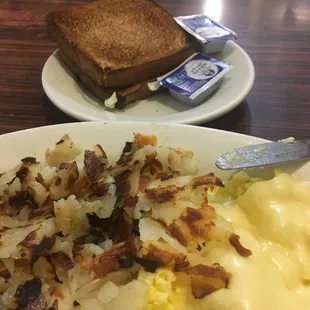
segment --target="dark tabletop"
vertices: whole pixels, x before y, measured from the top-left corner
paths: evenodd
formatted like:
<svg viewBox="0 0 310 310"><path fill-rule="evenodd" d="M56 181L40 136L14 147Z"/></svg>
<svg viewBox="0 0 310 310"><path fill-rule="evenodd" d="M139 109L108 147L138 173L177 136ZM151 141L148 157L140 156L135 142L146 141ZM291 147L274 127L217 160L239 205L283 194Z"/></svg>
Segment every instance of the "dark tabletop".
<svg viewBox="0 0 310 310"><path fill-rule="evenodd" d="M247 98L238 108L226 115L203 126L249 134L273 140L290 136L297 138L310 138L310 0L158 0L158 3L174 15L185 15L197 13L205 13L239 33L238 42L248 53L254 62L256 73L254 86ZM41 84L41 71L46 60L56 47L48 38L45 29L44 20L46 12L88 2L86 0L1 0L0 5L0 134L33 127L75 121L54 107L44 93Z"/></svg>

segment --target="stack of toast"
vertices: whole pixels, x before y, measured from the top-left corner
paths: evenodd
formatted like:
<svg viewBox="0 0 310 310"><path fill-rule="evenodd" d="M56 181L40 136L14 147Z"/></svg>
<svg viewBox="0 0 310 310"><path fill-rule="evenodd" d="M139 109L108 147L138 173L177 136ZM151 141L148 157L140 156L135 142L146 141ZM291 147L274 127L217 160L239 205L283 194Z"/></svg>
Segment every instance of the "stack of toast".
<svg viewBox="0 0 310 310"><path fill-rule="evenodd" d="M197 50L194 40L176 23L171 15L151 0L101 0L60 11L49 13L46 18L48 31L51 36L57 43L62 60L80 79L89 89L103 100L108 107L124 108L128 104L150 96L159 89L151 85L156 78L172 70Z"/></svg>

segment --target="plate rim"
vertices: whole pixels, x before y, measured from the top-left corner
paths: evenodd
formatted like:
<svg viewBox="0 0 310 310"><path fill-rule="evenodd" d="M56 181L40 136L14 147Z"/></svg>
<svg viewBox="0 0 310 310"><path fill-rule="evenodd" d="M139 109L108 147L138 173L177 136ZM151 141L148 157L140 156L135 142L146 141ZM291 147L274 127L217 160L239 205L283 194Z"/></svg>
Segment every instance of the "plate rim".
<svg viewBox="0 0 310 310"><path fill-rule="evenodd" d="M210 112L206 114L199 114L187 117L185 113L191 110L188 110L167 115L153 116L137 116L117 115L112 112L106 111L107 113L106 119L101 116L99 117L90 115L86 115L78 109L78 110L70 108L70 104L59 102L53 93L44 77L48 71L47 67L53 56L57 53L58 49L55 50L47 59L44 64L41 74L41 83L44 91L50 101L61 111L79 121L105 121L128 122L134 121L135 122L143 122L154 121L148 118L156 117L157 118L156 122L165 123L169 122L164 118L173 117L169 121L178 124L183 124L196 125L211 121L228 113L237 107L246 97L250 92L253 86L255 78L255 68L252 60L244 49L234 41L229 41L226 43L230 44L241 53L246 61L249 72L249 77L241 92L231 101L223 107ZM184 112L184 117L175 120L173 119L175 115L179 115ZM160 120L163 116L164 120Z"/></svg>
<svg viewBox="0 0 310 310"><path fill-rule="evenodd" d="M141 122L140 121L138 125L137 122L131 121L116 122L110 121L77 121L75 122L71 122L56 124L38 126L15 131L6 133L0 135L0 142L5 139L10 138L10 136L15 136L29 132L33 132L42 130L47 130L55 128L62 127L67 128L65 127L86 126L100 126L100 123L103 127L104 125L121 126L148 126L152 125L155 127L173 127L192 128L193 130L197 130L206 131L225 134L233 136L239 136L244 138L248 138L263 142L273 142L267 139L256 136L225 130L207 127L185 124L170 123L156 122Z"/></svg>
<svg viewBox="0 0 310 310"><path fill-rule="evenodd" d="M229 178L237 170L231 170L227 171L218 169L215 164L216 159L215 156L220 156L230 149L247 145L263 143L270 141L263 138L246 134L205 127L183 124L152 122L134 122L130 121L124 122L101 121L93 122L80 122L76 122L48 125L25 129L0 135L0 147L9 149L15 156L10 156L6 151L1 157L6 160L1 165L1 170L5 171L15 166L22 156L32 156L36 157L49 148L64 134L69 134L76 141L85 147L89 142L89 140L95 139L92 143L106 143L110 146L108 153L119 152L123 146L119 148L119 142L111 140L110 135L106 136L103 132L116 132L116 137L121 137L123 143L132 139L132 135L136 132L141 132L147 134L156 134L161 144L159 145L166 145L167 139L171 139L172 146L175 142L175 147L186 148L192 150L201 160L202 167L208 166L208 172L212 171L225 180ZM308 180L306 172L310 170L310 162L302 162L293 164L284 164L282 171L304 179ZM274 176L274 172L272 167L265 167L265 169L261 169L247 170L252 173L268 176ZM184 142L184 137L187 137L189 142ZM202 143L206 137L205 143L212 143L210 148L210 144L206 144ZM102 135L108 138L100 139ZM21 145L27 145L25 148Z"/></svg>

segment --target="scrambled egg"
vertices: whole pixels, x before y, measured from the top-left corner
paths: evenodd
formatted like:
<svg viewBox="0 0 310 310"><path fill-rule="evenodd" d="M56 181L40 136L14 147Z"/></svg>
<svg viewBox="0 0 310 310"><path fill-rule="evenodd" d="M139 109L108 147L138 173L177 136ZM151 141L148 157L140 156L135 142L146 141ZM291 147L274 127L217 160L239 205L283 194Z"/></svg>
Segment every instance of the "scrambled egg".
<svg viewBox="0 0 310 310"><path fill-rule="evenodd" d="M165 268L161 268L154 273L150 273L143 270L139 271L139 279L145 282L150 285L147 297L147 304L145 310L185 310L186 294L186 289L182 287L177 279L177 276L170 270Z"/></svg>
<svg viewBox="0 0 310 310"><path fill-rule="evenodd" d="M209 188L208 193L208 201L212 204L213 203L220 204L224 204L227 202L234 200L245 193L252 184L258 182L263 181L263 178L251 178L246 172L242 171L237 173L232 176L231 180L225 182L225 187L223 188L219 187L215 187L212 191Z"/></svg>

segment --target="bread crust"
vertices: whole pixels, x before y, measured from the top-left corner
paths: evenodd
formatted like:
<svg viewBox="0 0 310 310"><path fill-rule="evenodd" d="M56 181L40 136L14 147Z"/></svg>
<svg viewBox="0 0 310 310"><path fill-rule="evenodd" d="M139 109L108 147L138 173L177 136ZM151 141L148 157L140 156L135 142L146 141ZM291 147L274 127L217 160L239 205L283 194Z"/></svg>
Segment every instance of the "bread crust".
<svg viewBox="0 0 310 310"><path fill-rule="evenodd" d="M60 51L59 52L62 60L67 67L82 81L84 85L98 97L104 101L109 98L115 93L117 98L116 108L123 109L129 104L149 97L159 91L151 91L148 86L148 83L152 81L152 80L145 81L141 83L135 85L128 88L118 89L105 88L99 85L91 79L80 70L80 67L70 60L68 56L64 52Z"/></svg>
<svg viewBox="0 0 310 310"><path fill-rule="evenodd" d="M166 73L180 64L196 50L195 43L174 20L172 16L154 2L150 0L102 0L64 10L50 13L46 17L48 33L55 39L60 50L66 52L67 57L80 67L82 72L99 85L108 88L121 88L133 86Z"/></svg>

